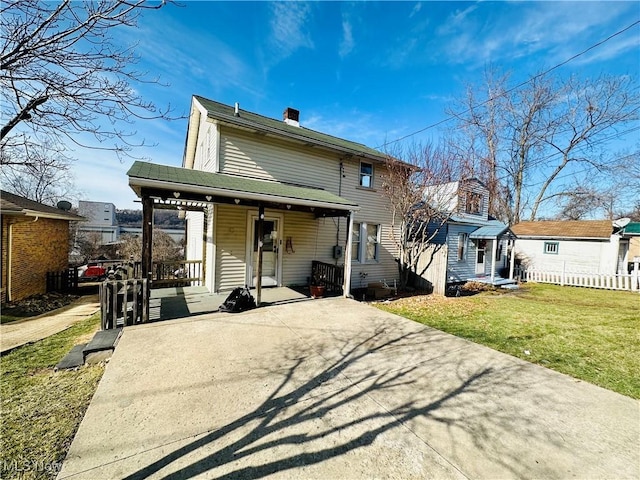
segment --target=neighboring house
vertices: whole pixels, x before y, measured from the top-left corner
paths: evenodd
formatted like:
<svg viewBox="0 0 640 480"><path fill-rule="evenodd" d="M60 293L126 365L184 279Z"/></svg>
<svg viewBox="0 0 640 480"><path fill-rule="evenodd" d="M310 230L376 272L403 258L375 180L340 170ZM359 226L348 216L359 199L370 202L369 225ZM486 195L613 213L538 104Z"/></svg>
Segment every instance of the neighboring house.
<svg viewBox="0 0 640 480"><path fill-rule="evenodd" d="M128 172L130 185L142 199L145 218L150 214L144 208L173 205L187 211L187 260L203 260L205 285L213 292L224 291L247 284L253 286L257 284L258 242L262 241L263 260L261 282L263 286L292 286L310 284L313 260L335 265L345 265L346 291L376 281L398 279L397 255L390 237L391 216L381 186L386 169L386 155L360 144L301 127L297 110L286 108L283 120L276 120L200 97L193 96L182 168L136 162ZM264 211L264 221L258 222L259 211Z"/></svg>
<svg viewBox="0 0 640 480"><path fill-rule="evenodd" d="M58 208L46 205L3 191L0 195L1 239L2 245L0 282L1 280L2 303L18 300L46 292L46 272L62 271L68 267L69 247L69 221L84 221L83 217Z"/></svg>
<svg viewBox="0 0 640 480"><path fill-rule="evenodd" d="M628 239L629 243L629 249L627 257L628 267L631 271L634 262L640 262L640 222L630 222L623 227L620 233L624 239Z"/></svg>
<svg viewBox="0 0 640 480"><path fill-rule="evenodd" d="M115 205L111 203L90 201L79 201L78 213L88 220L78 226L78 234L95 234L99 235L101 245L111 245L117 243L123 235L129 235L138 237L142 235L142 227L120 226L117 219ZM180 243L185 239L185 233L183 229L175 228L161 228L161 230L172 238L175 242Z"/></svg>
<svg viewBox="0 0 640 480"><path fill-rule="evenodd" d="M543 271L563 271L578 273L594 273L607 274L626 273L629 247L629 240L621 235L621 229L610 220L580 220L576 221L535 221L521 222L513 226L512 230L517 237L515 248L518 259L527 267Z"/></svg>
<svg viewBox="0 0 640 480"><path fill-rule="evenodd" d="M514 237L507 224L491 218L488 213L489 203L489 192L485 185L476 179L467 179L425 188L425 201L435 202L443 212L444 224L432 222L432 228L438 230L431 243L433 247L424 254L425 260L433 265L422 277L431 283L435 293L444 294L447 285L464 283L468 281L478 281L500 285L511 283L510 264L508 256Z"/></svg>

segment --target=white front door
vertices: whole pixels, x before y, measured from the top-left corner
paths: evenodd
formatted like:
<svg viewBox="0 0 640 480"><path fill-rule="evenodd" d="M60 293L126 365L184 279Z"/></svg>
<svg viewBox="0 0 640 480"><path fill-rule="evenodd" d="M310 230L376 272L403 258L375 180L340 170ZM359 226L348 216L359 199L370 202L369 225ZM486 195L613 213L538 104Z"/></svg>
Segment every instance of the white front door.
<svg viewBox="0 0 640 480"><path fill-rule="evenodd" d="M478 240L477 248L476 253L476 266L475 271L476 275L483 275L485 272L485 260L486 240Z"/></svg>
<svg viewBox="0 0 640 480"><path fill-rule="evenodd" d="M262 286L277 286L281 285L281 258L280 253L282 220L282 216L265 216L263 223L262 241L263 245L262 249L263 253L262 268ZM247 284L251 287L255 287L257 283L258 259L258 219L257 214L250 214L249 219L247 254L247 258L250 259L247 266Z"/></svg>

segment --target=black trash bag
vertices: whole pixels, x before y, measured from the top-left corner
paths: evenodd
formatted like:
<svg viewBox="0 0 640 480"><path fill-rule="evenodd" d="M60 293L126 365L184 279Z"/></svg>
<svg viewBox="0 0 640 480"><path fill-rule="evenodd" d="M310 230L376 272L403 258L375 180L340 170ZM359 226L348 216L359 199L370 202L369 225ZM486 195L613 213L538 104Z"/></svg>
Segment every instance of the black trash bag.
<svg viewBox="0 0 640 480"><path fill-rule="evenodd" d="M237 313L256 308L256 303L247 286L243 287L237 287L232 291L224 302L220 306L218 310L222 312Z"/></svg>

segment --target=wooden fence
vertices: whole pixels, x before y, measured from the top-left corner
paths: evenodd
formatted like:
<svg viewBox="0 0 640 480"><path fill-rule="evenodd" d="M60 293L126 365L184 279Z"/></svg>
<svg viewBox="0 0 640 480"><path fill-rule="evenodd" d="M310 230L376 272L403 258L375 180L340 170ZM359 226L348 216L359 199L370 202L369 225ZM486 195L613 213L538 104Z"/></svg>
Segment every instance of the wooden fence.
<svg viewBox="0 0 640 480"><path fill-rule="evenodd" d="M420 256L416 265L417 278L414 285L418 288L427 290L439 295L445 295L445 291L447 282L447 245L431 245Z"/></svg>
<svg viewBox="0 0 640 480"><path fill-rule="evenodd" d="M560 270L555 271L549 270L541 270L533 268L521 268L516 268L515 275L520 281L527 282L549 283L561 285L613 290L640 291L640 277L637 267L631 274L613 274L583 273Z"/></svg>
<svg viewBox="0 0 640 480"><path fill-rule="evenodd" d="M149 299L146 279L137 279L136 278L123 280L108 280L101 283L99 292L101 308L101 324L103 330L127 326L141 323L145 323L148 319L148 305Z"/></svg>
<svg viewBox="0 0 640 480"><path fill-rule="evenodd" d="M324 285L327 293L340 293L343 291L344 275L344 267L325 263L318 261L312 261L312 284Z"/></svg>
<svg viewBox="0 0 640 480"><path fill-rule="evenodd" d="M58 272L46 272L46 292L76 293L78 290L78 271L77 267L72 267Z"/></svg>

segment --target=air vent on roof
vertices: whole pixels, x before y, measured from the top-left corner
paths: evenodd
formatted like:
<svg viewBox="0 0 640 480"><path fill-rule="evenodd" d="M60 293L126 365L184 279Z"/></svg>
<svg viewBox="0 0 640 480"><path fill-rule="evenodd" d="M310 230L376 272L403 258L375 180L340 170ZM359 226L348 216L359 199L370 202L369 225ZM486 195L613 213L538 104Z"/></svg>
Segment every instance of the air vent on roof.
<svg viewBox="0 0 640 480"><path fill-rule="evenodd" d="M284 122L290 125L298 127L300 126L299 121L299 115L301 113L297 110L289 107L284 110L283 114L283 118Z"/></svg>
<svg viewBox="0 0 640 480"><path fill-rule="evenodd" d="M239 116L239 103L237 102L235 103L234 116Z"/></svg>

